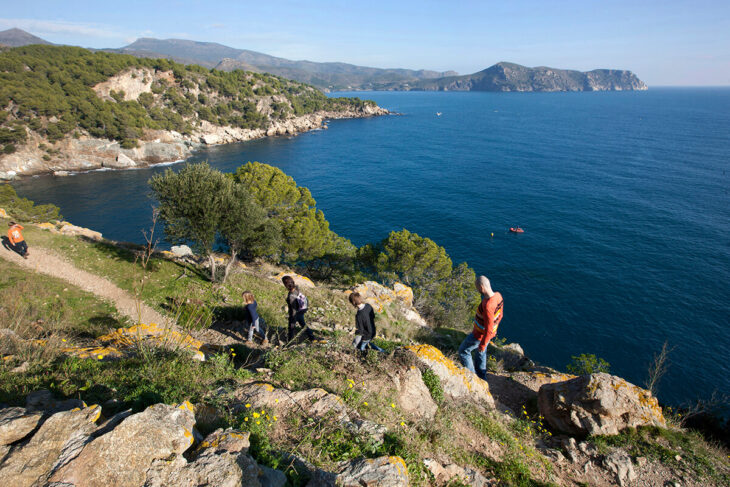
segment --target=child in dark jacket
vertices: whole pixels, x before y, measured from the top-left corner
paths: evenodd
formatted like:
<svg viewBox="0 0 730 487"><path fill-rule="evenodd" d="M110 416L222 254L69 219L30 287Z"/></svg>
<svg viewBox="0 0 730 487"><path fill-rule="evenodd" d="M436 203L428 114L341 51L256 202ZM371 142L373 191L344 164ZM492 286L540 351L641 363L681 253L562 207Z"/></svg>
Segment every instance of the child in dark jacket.
<svg viewBox="0 0 730 487"><path fill-rule="evenodd" d="M371 342L376 336L375 318L374 311L371 305L366 303L359 293L354 292L349 295L349 302L357 309L355 321L356 321L356 336L352 344L363 353L369 348L381 352L385 351Z"/></svg>
<svg viewBox="0 0 730 487"><path fill-rule="evenodd" d="M288 292L286 299L288 310L288 341L292 341L296 335L295 328L297 324L302 327L310 341L315 339L312 330L306 324L304 318L307 308L302 308L300 297L300 292L292 277L287 275L282 278L282 282Z"/></svg>
<svg viewBox="0 0 730 487"><path fill-rule="evenodd" d="M263 337L263 345L268 344L267 335L267 329L263 318L258 315L257 308L257 302L256 302L253 294L249 291L245 291L242 296L244 300L246 313L248 316L249 321L248 340L249 342L253 340L254 332L256 332Z"/></svg>

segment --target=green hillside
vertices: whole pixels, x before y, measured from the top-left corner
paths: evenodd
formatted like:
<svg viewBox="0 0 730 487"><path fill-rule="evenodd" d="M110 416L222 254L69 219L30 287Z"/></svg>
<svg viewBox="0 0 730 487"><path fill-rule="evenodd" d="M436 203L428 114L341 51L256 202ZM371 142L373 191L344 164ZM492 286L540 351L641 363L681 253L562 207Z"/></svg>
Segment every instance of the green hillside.
<svg viewBox="0 0 730 487"><path fill-rule="evenodd" d="M354 98L328 98L314 87L275 76L241 71L224 72L193 65L184 65L163 59L148 59L69 47L34 45L0 51L0 147L6 153L11 153L27 139L27 129L42 135L52 142L69 135L77 136L83 134L122 141L123 147L132 148L147 129L173 130L188 135L204 120L216 125L255 129L267 127L271 120L283 119L324 110L337 111L361 108L375 103ZM122 90L110 90L107 96L101 96L93 87L123 73L149 87L148 91L129 96Z"/></svg>

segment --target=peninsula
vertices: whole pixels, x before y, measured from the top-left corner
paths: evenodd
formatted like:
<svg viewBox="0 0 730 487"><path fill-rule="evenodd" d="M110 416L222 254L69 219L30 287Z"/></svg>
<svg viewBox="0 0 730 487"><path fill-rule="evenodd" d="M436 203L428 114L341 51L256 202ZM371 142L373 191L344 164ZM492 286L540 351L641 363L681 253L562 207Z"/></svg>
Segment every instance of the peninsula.
<svg viewBox="0 0 730 487"><path fill-rule="evenodd" d="M584 72L543 67L531 68L508 62L500 62L482 71L473 74L458 76L449 76L435 79L421 80L403 83L393 83L382 88L389 90L446 91L545 92L570 91L614 91L647 90L646 84L630 71L622 70L600 69Z"/></svg>
<svg viewBox="0 0 730 487"><path fill-rule="evenodd" d="M164 59L151 59L101 52L66 46L32 45L0 51L0 179L11 179L19 175L28 175L108 168L120 169L185 159L194 150L204 145L244 141L267 136L289 135L320 128L327 119L366 117L389 113L372 102L353 98L329 98L315 87L268 74L240 71L224 72L195 65L183 65Z"/></svg>

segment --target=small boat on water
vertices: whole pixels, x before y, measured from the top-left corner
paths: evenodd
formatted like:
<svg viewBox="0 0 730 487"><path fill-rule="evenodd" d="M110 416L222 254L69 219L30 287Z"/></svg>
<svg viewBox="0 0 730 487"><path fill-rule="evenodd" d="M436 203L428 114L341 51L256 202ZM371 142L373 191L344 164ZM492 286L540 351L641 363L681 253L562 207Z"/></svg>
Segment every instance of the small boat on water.
<svg viewBox="0 0 730 487"><path fill-rule="evenodd" d="M442 112L436 112L436 115L440 117L442 114Z"/></svg>
<svg viewBox="0 0 730 487"><path fill-rule="evenodd" d="M524 230L520 227L511 227L510 230L510 232L515 233L524 233Z"/></svg>

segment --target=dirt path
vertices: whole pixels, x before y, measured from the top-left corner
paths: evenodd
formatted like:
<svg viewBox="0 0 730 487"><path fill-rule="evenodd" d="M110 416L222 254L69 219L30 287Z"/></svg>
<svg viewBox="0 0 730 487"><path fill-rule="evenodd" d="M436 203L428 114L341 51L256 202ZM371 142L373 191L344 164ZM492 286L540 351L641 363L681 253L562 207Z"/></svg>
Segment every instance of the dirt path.
<svg viewBox="0 0 730 487"><path fill-rule="evenodd" d="M172 321L143 303L137 302L133 296L106 279L79 269L50 250L35 246L30 249L29 259L24 259L15 253L0 246L0 258L10 261L22 267L44 274L59 278L114 304L118 312L130 318L133 322L150 323L156 323L162 325L170 325Z"/></svg>

